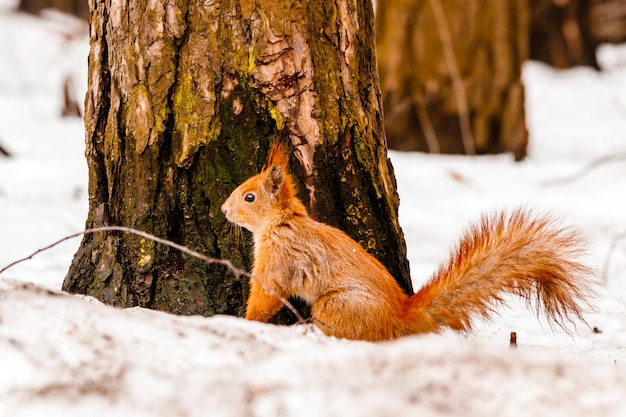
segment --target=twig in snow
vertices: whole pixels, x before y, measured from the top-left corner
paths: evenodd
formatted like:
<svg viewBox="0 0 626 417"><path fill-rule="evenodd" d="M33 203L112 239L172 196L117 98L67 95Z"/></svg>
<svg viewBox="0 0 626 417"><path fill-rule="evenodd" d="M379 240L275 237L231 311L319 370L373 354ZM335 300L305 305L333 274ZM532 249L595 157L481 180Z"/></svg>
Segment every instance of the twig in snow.
<svg viewBox="0 0 626 417"><path fill-rule="evenodd" d="M0 155L4 156L9 157L12 155L0 144Z"/></svg>
<svg viewBox="0 0 626 417"><path fill-rule="evenodd" d="M607 163L619 161L626 160L626 153L618 153L613 155L606 155L596 159L592 161L584 167L578 172L574 174L567 177L553 179L545 181L543 185L546 186L553 186L560 185L573 182L578 179L582 178L582 177L598 167Z"/></svg>
<svg viewBox="0 0 626 417"><path fill-rule="evenodd" d="M36 255L42 252L50 249L65 241L82 235L87 234L109 231L119 231L134 234L178 250L186 254L201 260L208 264L219 264L227 267L234 274L236 279L246 276L255 281L264 291L280 300L296 317L299 324L308 323L288 300L278 294L270 288L266 286L257 278L245 270L238 268L229 260L209 257L179 244L136 229L120 226L104 226L89 229L67 236L45 247L39 249L28 256L17 260L0 269L0 274L15 265L31 259Z"/></svg>

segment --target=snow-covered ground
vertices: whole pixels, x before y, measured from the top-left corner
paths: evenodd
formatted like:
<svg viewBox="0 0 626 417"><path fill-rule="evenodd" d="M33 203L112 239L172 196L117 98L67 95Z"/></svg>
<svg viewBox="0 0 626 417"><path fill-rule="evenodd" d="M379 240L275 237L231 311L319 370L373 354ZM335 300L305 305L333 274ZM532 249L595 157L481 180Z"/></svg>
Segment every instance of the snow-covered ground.
<svg viewBox="0 0 626 417"><path fill-rule="evenodd" d="M406 238L415 286L419 287L445 257L466 225L484 212L521 205L555 213L582 230L589 240L589 264L597 268L607 287L600 288L595 310L568 332L536 318L523 305L514 302L491 322L480 323L474 333L413 337L387 343L373 344L330 339L308 326L276 327L229 317L180 317L140 309L118 310L89 299L62 294L58 290L80 240L74 239L0 274L0 416L202 416L399 416L403 415L594 416L626 416L626 110L626 48L604 48L601 57L608 70L599 74L584 68L560 72L532 62L524 68L531 139L530 158L515 164L509 156L466 157L392 153L401 199L401 220ZM53 14L44 19L13 13L14 1L0 0L0 145L12 153L11 159L0 156L0 268L84 227L87 207L87 175L83 152L83 127L81 119L60 117L62 79L72 73L80 101L85 88L87 44L86 28L71 18ZM508 349L510 331L517 332L518 349Z"/></svg>

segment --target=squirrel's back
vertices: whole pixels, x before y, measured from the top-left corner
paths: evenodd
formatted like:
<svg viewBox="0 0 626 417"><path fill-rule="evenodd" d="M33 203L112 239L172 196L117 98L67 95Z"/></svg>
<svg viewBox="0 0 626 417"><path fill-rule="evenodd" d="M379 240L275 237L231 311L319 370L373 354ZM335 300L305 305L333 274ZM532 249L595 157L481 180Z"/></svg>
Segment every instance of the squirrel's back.
<svg viewBox="0 0 626 417"><path fill-rule="evenodd" d="M253 273L256 279L263 280L266 275L281 283L281 293L300 298L311 304L312 321L328 334L346 338L370 340L382 340L406 334L403 324L402 307L407 298L395 280L381 263L369 254L356 242L340 230L306 217L298 217L287 223L276 226L255 237L255 265Z"/></svg>

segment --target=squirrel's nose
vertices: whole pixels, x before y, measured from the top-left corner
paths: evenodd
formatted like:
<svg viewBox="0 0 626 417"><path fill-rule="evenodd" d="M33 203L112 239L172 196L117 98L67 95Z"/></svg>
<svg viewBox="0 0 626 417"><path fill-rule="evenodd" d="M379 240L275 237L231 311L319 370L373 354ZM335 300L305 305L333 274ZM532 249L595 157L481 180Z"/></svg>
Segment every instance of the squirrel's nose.
<svg viewBox="0 0 626 417"><path fill-rule="evenodd" d="M228 210L225 203L221 206L221 210L222 212L226 217Z"/></svg>

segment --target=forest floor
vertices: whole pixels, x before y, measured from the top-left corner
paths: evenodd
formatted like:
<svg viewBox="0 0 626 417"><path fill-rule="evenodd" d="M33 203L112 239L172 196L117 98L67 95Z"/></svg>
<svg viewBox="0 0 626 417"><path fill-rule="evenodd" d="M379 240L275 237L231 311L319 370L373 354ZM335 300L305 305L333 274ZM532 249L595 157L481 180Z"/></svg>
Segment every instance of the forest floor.
<svg viewBox="0 0 626 417"><path fill-rule="evenodd" d="M604 72L581 68L560 72L537 63L526 63L524 70L531 146L527 160L516 164L509 155L470 157L391 152L401 200L400 215L410 257L414 287L418 289L445 258L466 226L485 212L522 205L561 216L564 223L578 227L589 240L589 264L597 269L602 285L593 311L566 329L552 327L515 299L491 321L480 322L473 333L418 336L377 344L330 339L311 326L269 326L231 317L182 317L137 308L120 311L89 298L60 293L62 281L80 240L70 240L0 274L0 416L203 416L377 416L428 415L535 416L626 416L626 116L626 47L605 47L601 52ZM0 268L84 227L87 211L87 171L84 156L84 128L80 117L61 117L63 81L69 76L75 83L71 91L81 103L86 86L88 41L86 27L79 21L57 14L34 17L13 12L14 1L0 2L0 145L12 155L0 158ZM518 348L509 349L509 333L517 332Z"/></svg>

